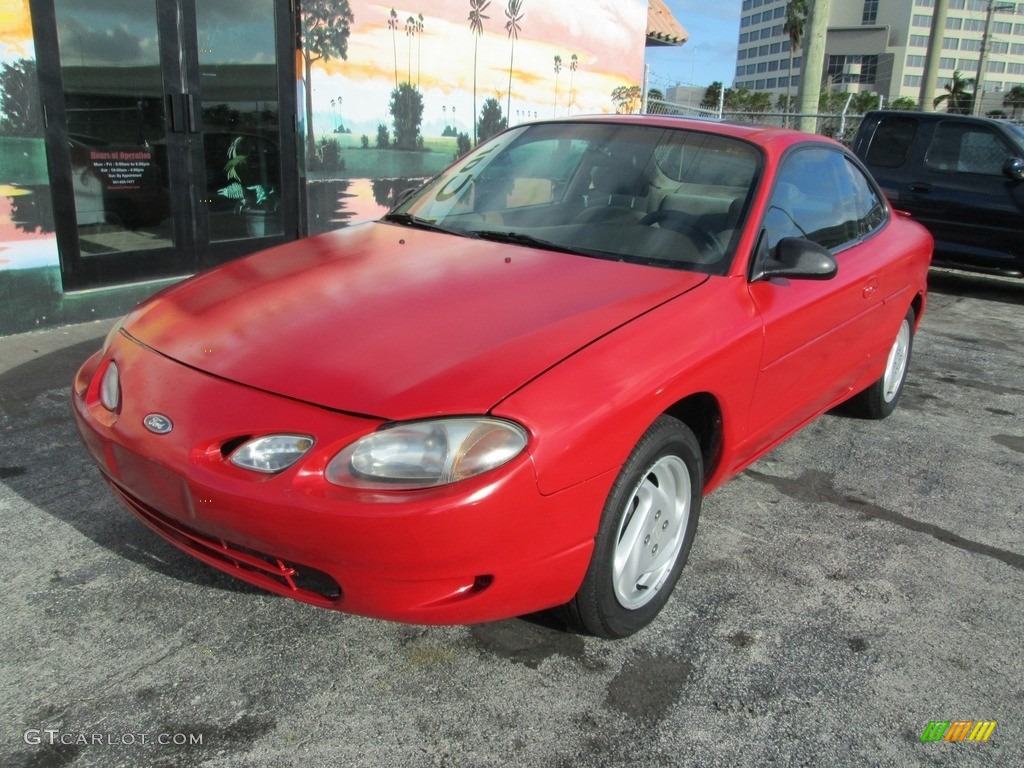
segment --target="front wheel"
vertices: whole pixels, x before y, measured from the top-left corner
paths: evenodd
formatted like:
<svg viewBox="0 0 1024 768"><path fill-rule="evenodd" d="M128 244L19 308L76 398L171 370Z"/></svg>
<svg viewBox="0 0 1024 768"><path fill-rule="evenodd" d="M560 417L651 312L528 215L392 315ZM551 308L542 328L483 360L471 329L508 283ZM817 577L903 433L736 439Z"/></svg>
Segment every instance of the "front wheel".
<svg viewBox="0 0 1024 768"><path fill-rule="evenodd" d="M849 400L849 407L854 414L863 418L880 419L887 417L895 410L903 390L911 356L915 315L913 308L909 308L898 330L888 355L884 372L876 382Z"/></svg>
<svg viewBox="0 0 1024 768"><path fill-rule="evenodd" d="M674 418L662 415L644 434L628 458L614 484L604 507L589 568L579 591L563 612L566 619L579 630L604 638L619 638L631 635L651 622L666 603L686 562L695 534L702 500L703 466L699 444L689 427Z"/></svg>

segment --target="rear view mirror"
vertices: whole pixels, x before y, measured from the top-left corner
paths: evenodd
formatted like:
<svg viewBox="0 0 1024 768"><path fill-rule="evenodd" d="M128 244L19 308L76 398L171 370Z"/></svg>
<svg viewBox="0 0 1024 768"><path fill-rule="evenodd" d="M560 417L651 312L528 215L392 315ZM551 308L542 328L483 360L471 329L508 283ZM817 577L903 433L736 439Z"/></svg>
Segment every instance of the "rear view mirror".
<svg viewBox="0 0 1024 768"><path fill-rule="evenodd" d="M1024 181L1024 158L1018 157L1011 157L1003 164L1003 173L1010 178L1019 181Z"/></svg>

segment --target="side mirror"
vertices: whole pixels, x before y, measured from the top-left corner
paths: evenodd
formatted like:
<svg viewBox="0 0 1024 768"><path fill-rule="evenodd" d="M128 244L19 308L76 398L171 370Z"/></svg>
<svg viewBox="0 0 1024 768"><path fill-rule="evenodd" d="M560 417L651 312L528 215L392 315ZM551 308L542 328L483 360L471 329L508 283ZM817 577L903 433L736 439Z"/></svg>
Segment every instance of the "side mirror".
<svg viewBox="0 0 1024 768"><path fill-rule="evenodd" d="M1024 181L1024 158L1018 157L1012 157L1007 159L1003 166L1003 173L1011 179L1019 181Z"/></svg>
<svg viewBox="0 0 1024 768"><path fill-rule="evenodd" d="M769 279L775 277L795 279L826 280L833 278L837 274L838 266L833 256L825 247L804 238L788 237L780 240L773 254L765 259L755 279Z"/></svg>

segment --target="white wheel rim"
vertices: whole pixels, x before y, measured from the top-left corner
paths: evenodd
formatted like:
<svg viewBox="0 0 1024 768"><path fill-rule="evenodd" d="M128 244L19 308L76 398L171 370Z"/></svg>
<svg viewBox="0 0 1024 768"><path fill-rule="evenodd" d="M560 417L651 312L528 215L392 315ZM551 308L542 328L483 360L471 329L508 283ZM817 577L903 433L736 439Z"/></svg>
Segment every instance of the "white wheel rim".
<svg viewBox="0 0 1024 768"><path fill-rule="evenodd" d="M911 335L909 322L904 319L889 354L883 380L883 398L886 403L892 402L900 388L907 368Z"/></svg>
<svg viewBox="0 0 1024 768"><path fill-rule="evenodd" d="M659 458L644 474L627 501L615 540L612 579L617 600L626 609L638 609L654 598L671 572L681 551L690 512L691 485L689 472L684 462L678 456L670 455Z"/></svg>

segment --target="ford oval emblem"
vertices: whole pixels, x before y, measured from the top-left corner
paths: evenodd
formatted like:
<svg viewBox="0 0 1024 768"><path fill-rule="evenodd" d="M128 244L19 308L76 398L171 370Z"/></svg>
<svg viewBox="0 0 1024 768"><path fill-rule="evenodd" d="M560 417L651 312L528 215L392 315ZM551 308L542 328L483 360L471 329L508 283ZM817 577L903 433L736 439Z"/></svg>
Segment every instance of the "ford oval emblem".
<svg viewBox="0 0 1024 768"><path fill-rule="evenodd" d="M173 423L167 416L157 413L151 413L144 418L143 423L148 430L156 434L165 434L170 432L173 428Z"/></svg>

